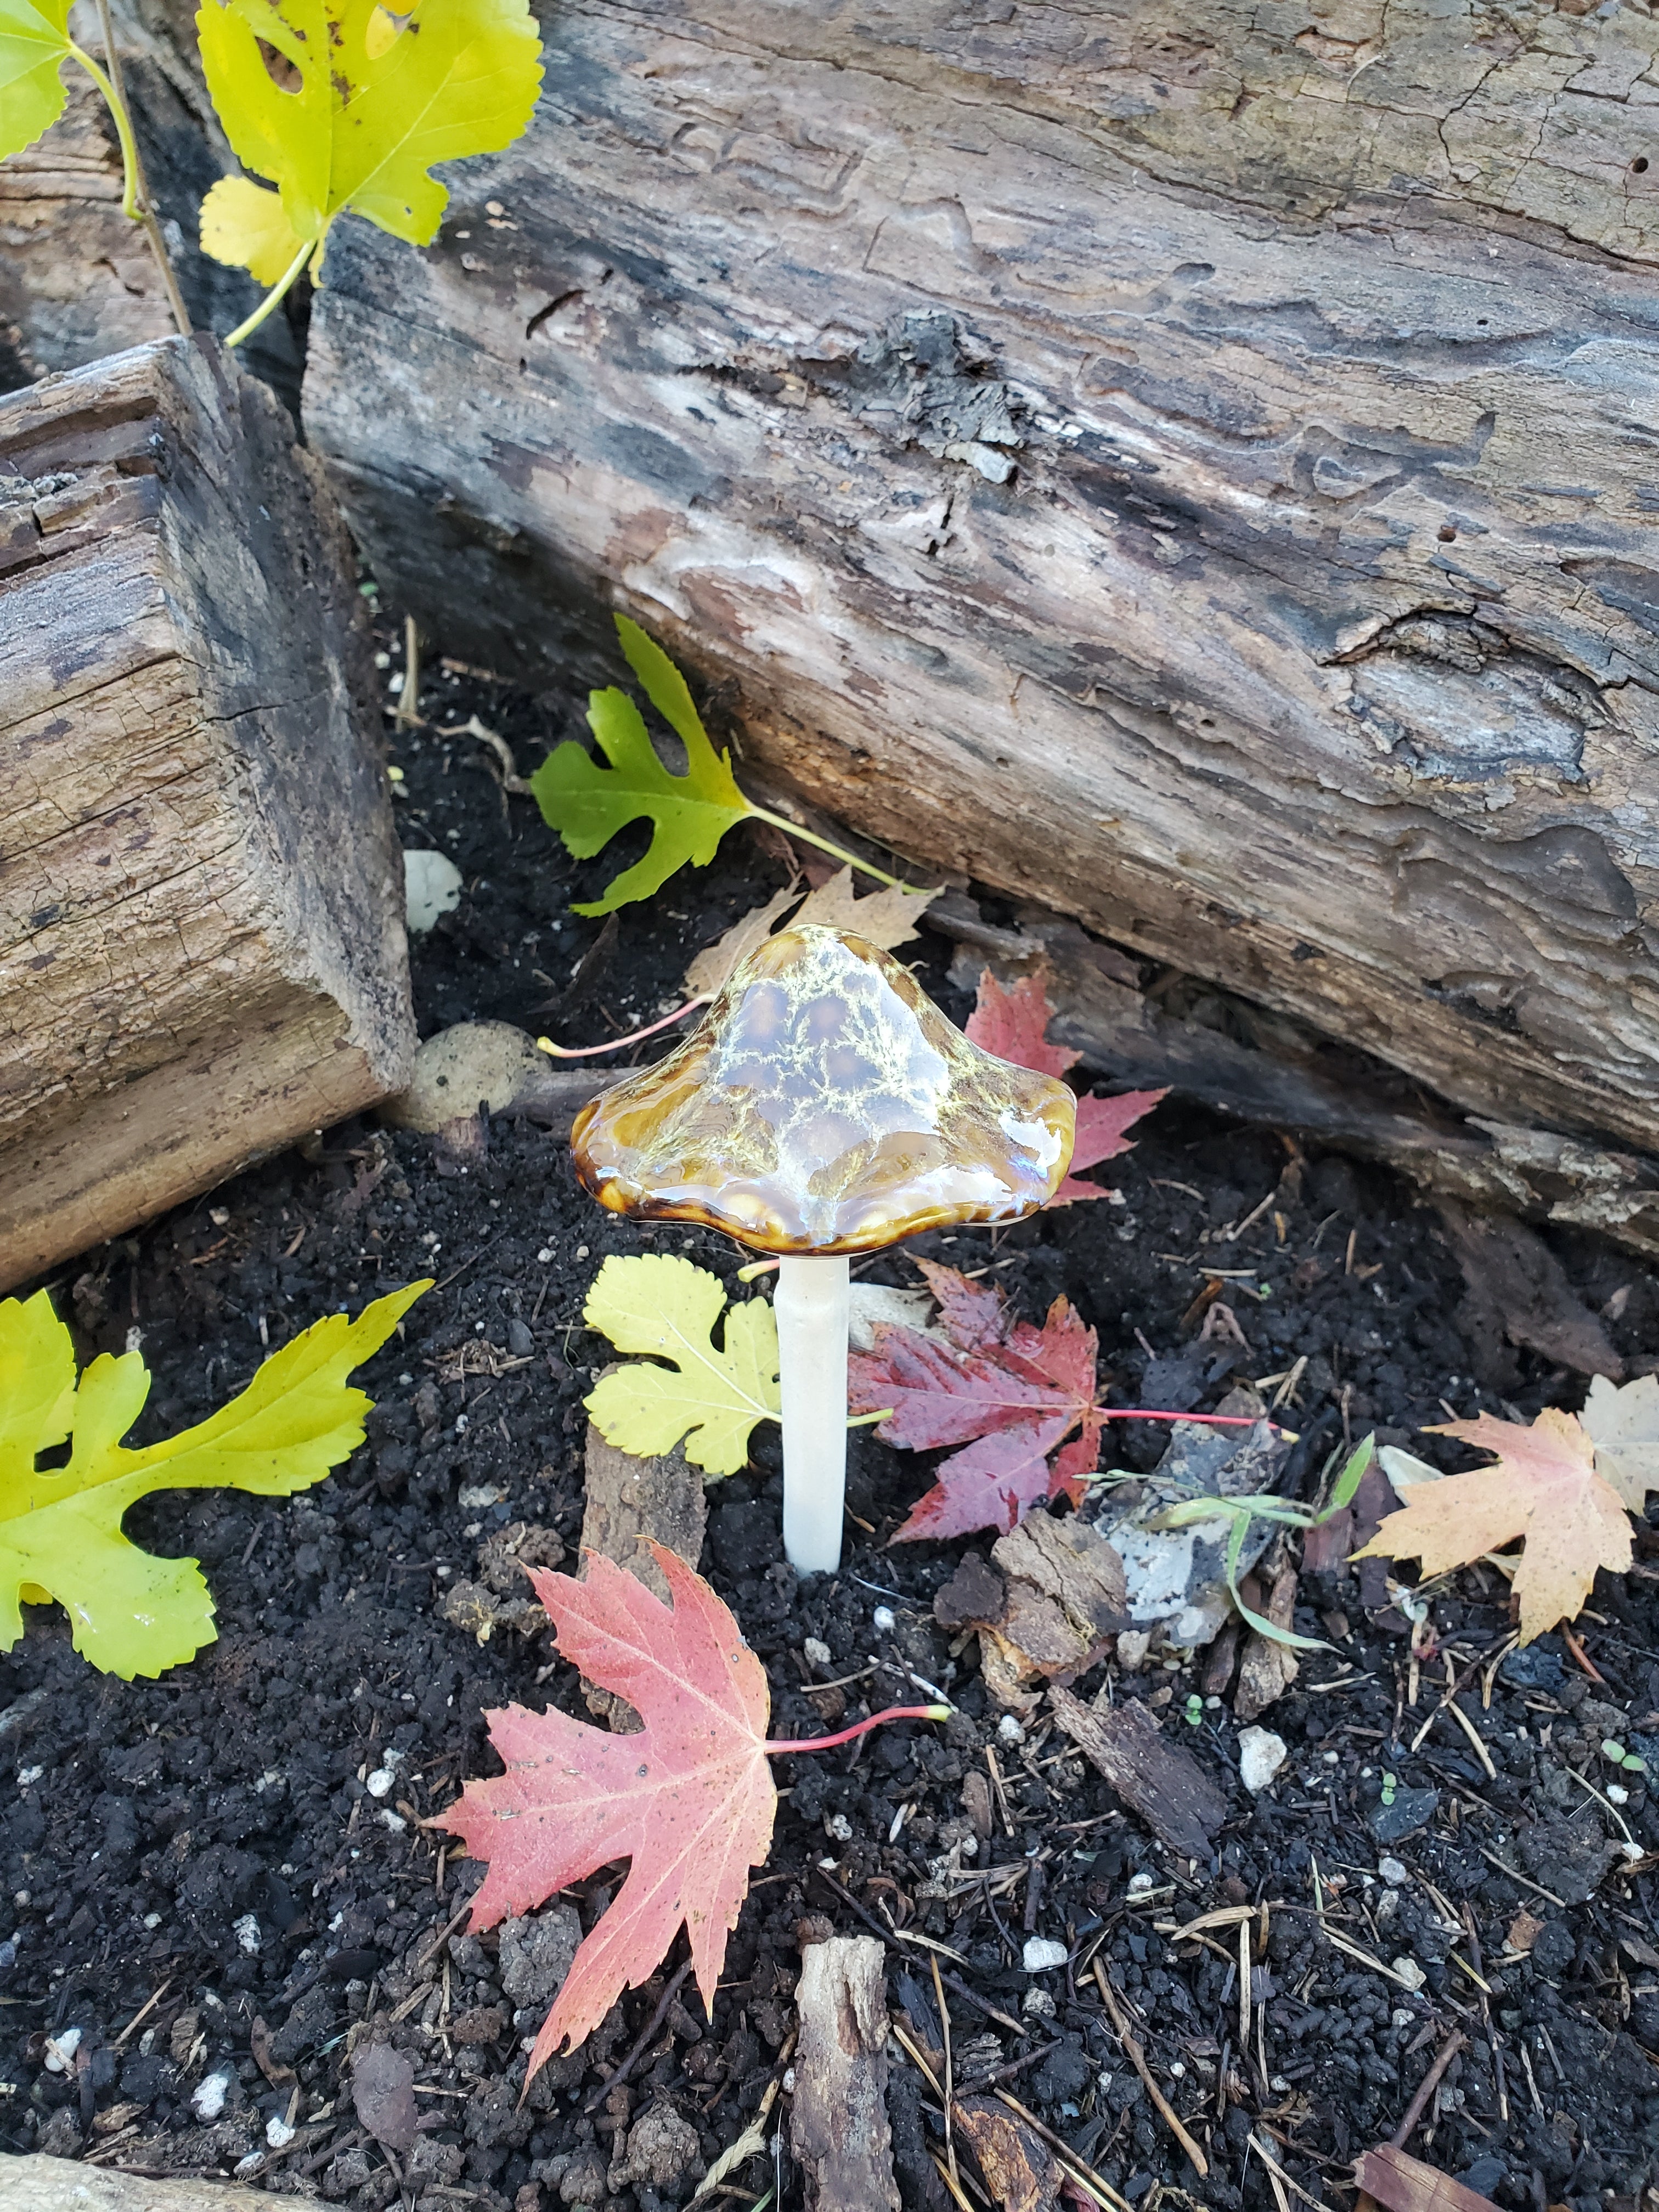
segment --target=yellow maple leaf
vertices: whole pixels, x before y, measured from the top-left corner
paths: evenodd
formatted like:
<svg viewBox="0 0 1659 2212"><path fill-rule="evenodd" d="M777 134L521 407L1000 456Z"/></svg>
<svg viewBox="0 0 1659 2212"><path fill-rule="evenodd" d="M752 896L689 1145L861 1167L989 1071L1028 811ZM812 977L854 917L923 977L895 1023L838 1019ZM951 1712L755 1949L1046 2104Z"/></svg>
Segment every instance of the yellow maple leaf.
<svg viewBox="0 0 1659 2212"><path fill-rule="evenodd" d="M246 268L259 284L276 285L302 247L289 221L281 196L243 177L222 177L204 198L200 212L200 241L204 252L225 264Z"/></svg>
<svg viewBox="0 0 1659 2212"><path fill-rule="evenodd" d="M673 1362L672 1368L633 1363L603 1376L584 1403L606 1442L641 1457L662 1455L684 1438L686 1460L713 1475L734 1474L747 1462L749 1436L760 1419L780 1418L776 1322L770 1305L763 1297L732 1306L726 1315L722 1348L713 1345L713 1330L726 1302L720 1279L678 1255L651 1255L606 1259L586 1301L583 1317L620 1350Z"/></svg>
<svg viewBox="0 0 1659 2212"><path fill-rule="evenodd" d="M1496 1455L1495 1466L1413 1486L1406 1507L1383 1519L1373 1540L1353 1557L1417 1557L1426 1577L1447 1572L1519 1540L1525 1545L1511 1584L1520 1608L1520 1642L1523 1644L1579 1612L1591 1589L1598 1566L1620 1573L1629 1568L1633 1544L1625 1500L1599 1470L1593 1437L1576 1416L1547 1407L1530 1427L1483 1414L1474 1420L1449 1422L1437 1430Z"/></svg>

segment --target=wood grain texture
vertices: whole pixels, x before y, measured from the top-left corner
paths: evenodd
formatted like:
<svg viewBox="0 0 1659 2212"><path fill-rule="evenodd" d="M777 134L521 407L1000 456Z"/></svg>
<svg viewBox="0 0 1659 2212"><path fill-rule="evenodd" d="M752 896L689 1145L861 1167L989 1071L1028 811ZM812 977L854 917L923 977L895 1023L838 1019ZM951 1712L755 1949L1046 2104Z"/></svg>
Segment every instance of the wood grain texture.
<svg viewBox="0 0 1659 2212"><path fill-rule="evenodd" d="M885 1959L883 1945L872 1936L837 1937L805 1947L796 1994L799 2023L789 2144L801 2172L808 2212L898 2212L901 2202L892 2168L890 2130L884 2101L889 2023L885 1998Z"/></svg>
<svg viewBox="0 0 1659 2212"><path fill-rule="evenodd" d="M276 401L209 343L171 338L0 400L0 1288L212 1184L258 1155L386 1096L406 1083L415 1052L402 914L403 876L377 738L373 682L349 549L325 488Z"/></svg>
<svg viewBox="0 0 1659 2212"><path fill-rule="evenodd" d="M458 172L441 240L418 259L358 223L341 227L313 327L306 416L385 584L459 651L564 688L615 672L597 610L617 599L730 696L750 761L899 851L1038 899L1137 949L1348 1039L1475 1113L1651 1144L1659 1049L1659 599L1650 544L1659 505L1659 123L1658 22L1642 15L1376 5L1050 8L896 0L878 11L788 0L577 0L547 20L548 93L519 149Z"/></svg>
<svg viewBox="0 0 1659 2212"><path fill-rule="evenodd" d="M0 2154L0 2212L255 2212L266 2200L266 2193L226 2184L149 2177L87 2165L81 2160L37 2154Z"/></svg>

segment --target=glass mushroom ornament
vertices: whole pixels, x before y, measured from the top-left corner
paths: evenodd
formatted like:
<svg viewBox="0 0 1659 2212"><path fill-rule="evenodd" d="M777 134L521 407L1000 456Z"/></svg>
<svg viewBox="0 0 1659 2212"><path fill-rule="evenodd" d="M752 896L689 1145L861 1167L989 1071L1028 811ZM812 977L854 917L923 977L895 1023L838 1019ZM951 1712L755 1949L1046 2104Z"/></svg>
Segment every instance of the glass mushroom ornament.
<svg viewBox="0 0 1659 2212"><path fill-rule="evenodd" d="M573 1128L572 1155L583 1185L608 1210L641 1218L690 1220L725 1231L746 1247L780 1257L775 1295L784 1466L783 1546L798 1571L833 1571L840 1563L845 1489L849 1260L939 1226L1010 1223L1038 1210L1057 1190L1071 1160L1076 1108L1065 1084L996 1058L971 1042L938 1011L902 964L855 934L818 925L776 933L734 973L696 1030L674 1052L600 1094L581 1110Z"/></svg>

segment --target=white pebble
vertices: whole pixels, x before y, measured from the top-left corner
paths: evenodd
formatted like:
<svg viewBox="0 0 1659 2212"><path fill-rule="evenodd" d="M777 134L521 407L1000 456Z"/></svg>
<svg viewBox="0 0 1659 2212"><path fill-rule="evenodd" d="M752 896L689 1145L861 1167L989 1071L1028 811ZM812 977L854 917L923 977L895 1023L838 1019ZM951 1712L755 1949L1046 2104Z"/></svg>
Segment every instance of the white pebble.
<svg viewBox="0 0 1659 2212"><path fill-rule="evenodd" d="M259 1923L254 1914L249 1912L240 1917L233 1924L233 1931L242 1951L249 1956L257 1955L261 1947L262 1936Z"/></svg>
<svg viewBox="0 0 1659 2212"><path fill-rule="evenodd" d="M1630 1793L1626 1787L1610 1782L1606 1784L1605 1794L1610 1802L1618 1805L1623 1805L1628 1802Z"/></svg>
<svg viewBox="0 0 1659 2212"><path fill-rule="evenodd" d="M895 1630L896 1624L896 1615L890 1607L881 1605L874 1609L872 1618L874 1629L879 1633L889 1633Z"/></svg>
<svg viewBox="0 0 1659 2212"><path fill-rule="evenodd" d="M45 1771L43 1766L37 1765L17 1770L16 1778L18 1786L23 1788L29 1787L41 1779Z"/></svg>
<svg viewBox="0 0 1659 2212"><path fill-rule="evenodd" d="M441 915L459 906L464 881L461 872L451 859L439 852L407 850L404 854L407 928L412 935L428 933Z"/></svg>
<svg viewBox="0 0 1659 2212"><path fill-rule="evenodd" d="M404 1818L396 1812L387 1808L382 1808L379 1816L382 1823L391 1832L401 1834L406 1832L407 1823Z"/></svg>
<svg viewBox="0 0 1659 2212"><path fill-rule="evenodd" d="M811 1665L822 1668L832 1663L832 1655L829 1647L819 1638L810 1637L804 1640L803 1655Z"/></svg>
<svg viewBox="0 0 1659 2212"><path fill-rule="evenodd" d="M1116 1644L1116 1657L1120 1669L1126 1673L1136 1672L1146 1663L1152 1641L1150 1632L1137 1631L1124 1631L1118 1635Z"/></svg>
<svg viewBox="0 0 1659 2212"><path fill-rule="evenodd" d="M538 1249L536 1256L538 1263L544 1266L550 1263L555 1257L554 1248L544 1246Z"/></svg>
<svg viewBox="0 0 1659 2212"><path fill-rule="evenodd" d="M1425 1970L1415 1959L1407 1954L1397 1957L1390 1962L1399 1980L1413 1992L1419 1990L1425 1985L1427 1978Z"/></svg>
<svg viewBox="0 0 1659 2212"><path fill-rule="evenodd" d="M230 2084L230 2076L225 2071L216 2071L204 2077L191 2097L191 2107L197 2118L204 2124L210 2124L220 2118L223 2112Z"/></svg>
<svg viewBox="0 0 1659 2212"><path fill-rule="evenodd" d="M851 1823L846 1815L837 1812L827 1815L823 1824L826 1834L833 1840L843 1844L851 1843L854 1832Z"/></svg>
<svg viewBox="0 0 1659 2212"><path fill-rule="evenodd" d="M1033 1936L1025 1941L1023 1954L1023 1966L1028 1973L1041 1973L1064 1967L1069 1955L1066 1945L1054 1940Z"/></svg>
<svg viewBox="0 0 1659 2212"><path fill-rule="evenodd" d="M1012 1714L1004 1714L998 1723L998 1739L1003 1744L1012 1747L1023 1744L1025 1740L1025 1731L1020 1722Z"/></svg>
<svg viewBox="0 0 1659 2212"><path fill-rule="evenodd" d="M283 2150L295 2139L297 2130L280 2115L274 2115L267 2120L264 2134L267 2144L272 2150Z"/></svg>
<svg viewBox="0 0 1659 2212"><path fill-rule="evenodd" d="M1268 1787L1289 1755L1285 1743L1279 1735L1254 1725L1242 1731L1238 1740L1240 1779L1254 1796Z"/></svg>
<svg viewBox="0 0 1659 2212"><path fill-rule="evenodd" d="M1401 2032L1413 2025L1419 2016L1407 2008L1396 2007L1390 2014L1390 2025L1395 2031Z"/></svg>
<svg viewBox="0 0 1659 2212"><path fill-rule="evenodd" d="M59 2074L67 2072L82 2040L82 2030L79 2026L72 2026L64 2029L51 2039L45 2062L47 2070Z"/></svg>
<svg viewBox="0 0 1659 2212"><path fill-rule="evenodd" d="M146 1929L152 1932L162 1924L162 1916L157 1912L152 1912L144 1916L143 1924Z"/></svg>
<svg viewBox="0 0 1659 2212"><path fill-rule="evenodd" d="M1377 1873L1381 1879L1391 1887L1395 1888L1401 1887L1409 1880L1408 1869L1402 1863L1391 1856L1384 1856L1378 1863Z"/></svg>
<svg viewBox="0 0 1659 2212"><path fill-rule="evenodd" d="M1154 1877L1151 1873L1143 1871L1135 1874L1131 1877L1127 1885L1127 1894L1132 1898L1145 1896L1155 1887Z"/></svg>
<svg viewBox="0 0 1659 2212"><path fill-rule="evenodd" d="M383 1765L374 1770L367 1776L365 1786L369 1795L376 1800L386 1798L394 1785L396 1778L392 1769Z"/></svg>
<svg viewBox="0 0 1659 2212"><path fill-rule="evenodd" d="M1034 1985L1027 1989L1023 2000L1022 2011L1028 2014L1047 2016L1055 2015L1057 2009L1055 1998L1051 1992L1039 1985Z"/></svg>

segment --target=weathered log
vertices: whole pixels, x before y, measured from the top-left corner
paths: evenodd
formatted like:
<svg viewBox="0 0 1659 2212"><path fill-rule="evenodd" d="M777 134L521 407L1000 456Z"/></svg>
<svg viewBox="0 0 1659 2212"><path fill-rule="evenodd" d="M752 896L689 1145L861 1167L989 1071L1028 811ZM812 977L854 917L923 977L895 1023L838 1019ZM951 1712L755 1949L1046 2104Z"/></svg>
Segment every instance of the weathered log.
<svg viewBox="0 0 1659 2212"><path fill-rule="evenodd" d="M796 1994L799 2023L791 2119L791 2148L802 2172L808 2212L899 2212L900 2198L893 2174L890 2125L884 2102L889 2027L884 1993L884 1951L878 1940L862 1937L836 1937L805 1947Z"/></svg>
<svg viewBox="0 0 1659 2212"><path fill-rule="evenodd" d="M209 343L171 338L0 400L0 1288L205 1188L258 1155L385 1097L408 1082L415 1042L403 927L403 872L379 748L373 672L349 549L322 477L276 399Z"/></svg>
<svg viewBox="0 0 1659 2212"><path fill-rule="evenodd" d="M264 2193L223 2184L145 2176L90 2166L78 2160L38 2154L0 2155L0 2212L252 2212L269 2201Z"/></svg>
<svg viewBox="0 0 1659 2212"><path fill-rule="evenodd" d="M1659 1255L1659 1164L1553 1132L1463 1116L1360 1054L1334 1050L1294 1018L1267 1014L1236 995L1204 992L1191 1015L1170 1009L1181 990L1146 991L1139 965L1066 918L1025 908L1015 930L985 923L971 901L950 893L929 908L927 923L959 942L951 980L971 988L987 966L1005 983L1041 971L1055 1011L1049 1034L1079 1054L1084 1070L1133 1087L1166 1087L1237 1118L1297 1133L1390 1166L1439 1200L1565 1228L1592 1229L1647 1255Z"/></svg>
<svg viewBox="0 0 1659 2212"><path fill-rule="evenodd" d="M341 226L313 323L305 412L383 582L459 651L568 687L600 669L598 602L617 597L708 677L732 679L745 755L902 853L1008 888L1360 1046L1485 1117L1650 1140L1659 1057L1658 599L1651 554L1659 244L1659 19L1344 0L1333 15L1224 0L1009 11L906 0L869 12L760 0L575 0L546 18L547 96L519 148L459 172L441 240L422 258L360 223Z"/></svg>

